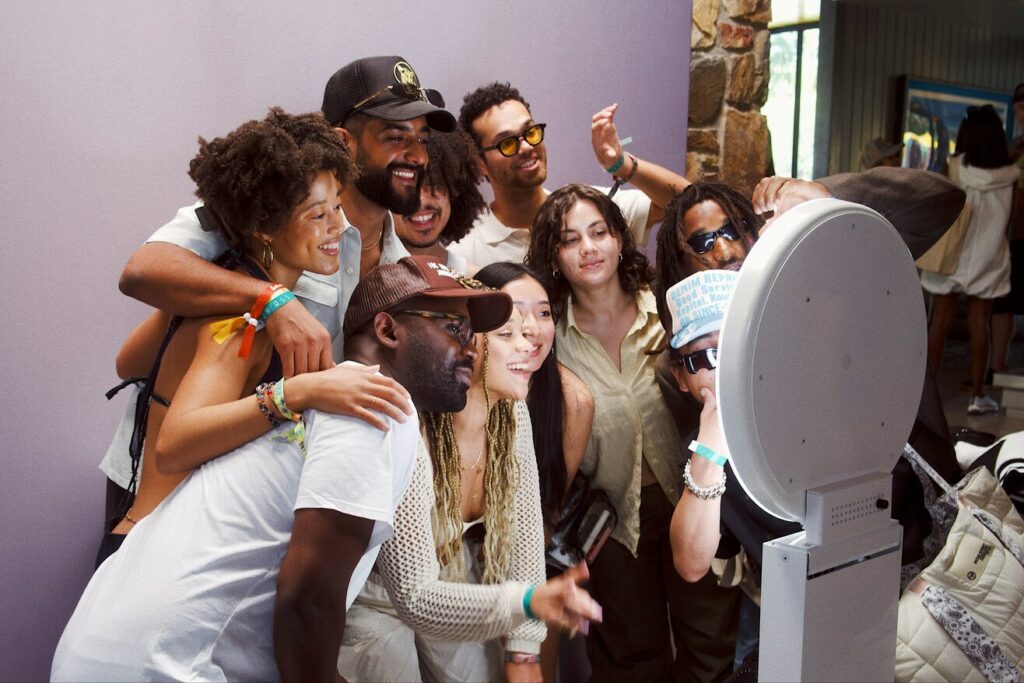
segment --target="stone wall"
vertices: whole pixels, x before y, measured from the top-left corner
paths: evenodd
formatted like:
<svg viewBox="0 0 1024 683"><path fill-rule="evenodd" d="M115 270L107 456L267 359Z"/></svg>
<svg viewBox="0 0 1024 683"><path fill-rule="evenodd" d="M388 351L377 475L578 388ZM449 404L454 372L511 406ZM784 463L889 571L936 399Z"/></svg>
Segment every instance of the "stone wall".
<svg viewBox="0 0 1024 683"><path fill-rule="evenodd" d="M771 17L771 0L693 0L691 43L691 61L686 169L689 181L716 180L730 183L749 193L766 172L769 158L768 127L760 108L766 102L769 72L769 35L767 25Z"/></svg>

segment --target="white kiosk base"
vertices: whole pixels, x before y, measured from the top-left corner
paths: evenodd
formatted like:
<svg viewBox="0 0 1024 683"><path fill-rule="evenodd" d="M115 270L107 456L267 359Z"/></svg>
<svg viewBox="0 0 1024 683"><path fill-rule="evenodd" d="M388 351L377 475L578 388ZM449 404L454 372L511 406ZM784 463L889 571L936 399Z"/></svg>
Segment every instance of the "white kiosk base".
<svg viewBox="0 0 1024 683"><path fill-rule="evenodd" d="M890 475L872 475L808 492L807 530L763 544L759 679L763 681L893 681L901 555L902 527L888 517L891 480Z"/></svg>

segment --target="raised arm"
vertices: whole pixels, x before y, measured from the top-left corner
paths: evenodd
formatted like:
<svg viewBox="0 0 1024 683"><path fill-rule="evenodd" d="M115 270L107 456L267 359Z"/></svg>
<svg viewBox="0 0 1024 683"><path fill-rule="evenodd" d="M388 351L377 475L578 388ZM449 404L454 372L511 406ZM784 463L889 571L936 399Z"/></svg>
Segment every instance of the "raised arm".
<svg viewBox="0 0 1024 683"><path fill-rule="evenodd" d="M670 528L670 538L674 564L678 573L688 582L695 582L703 578L710 568L720 541L720 524L721 498L703 499L695 495L688 487L684 487L683 493L674 511ZM726 453L724 440L721 434L718 422L716 396L706 387L702 392L703 407L700 419L700 429L696 440L722 454ZM691 478L698 487L713 487L724 478L723 467L697 455L689 455Z"/></svg>
<svg viewBox="0 0 1024 683"><path fill-rule="evenodd" d="M337 655L346 623L346 597L351 576L368 545L374 522L328 509L301 509L296 511L291 538L278 576L274 616L274 647L279 671L284 681L334 681L336 676Z"/></svg>
<svg viewBox="0 0 1024 683"><path fill-rule="evenodd" d="M817 181L807 181L777 176L763 179L755 189L752 200L756 213L774 211L776 216L807 199L831 196L870 207L889 220L900 234L915 259L924 254L948 229L956 219L963 207L966 197L965 193L945 176L922 170L895 167L879 167L860 173L846 173L822 178Z"/></svg>
<svg viewBox="0 0 1024 683"><path fill-rule="evenodd" d="M615 177L625 179L650 198L652 206L648 216L647 228L661 220L665 208L672 197L691 183L677 173L653 163L624 153L614 122L614 118L619 106L616 102L593 115L591 133L593 149L598 162L603 170L612 168L622 159L622 165L612 173Z"/></svg>
<svg viewBox="0 0 1024 683"><path fill-rule="evenodd" d="M121 276L119 284L122 293L171 314L189 317L201 317L217 315L239 315L249 310L253 303L266 288L267 283L251 276L219 267L187 249L167 242L152 241L143 245L132 255ZM267 331L281 358L285 377L333 366L330 334L298 301L292 301L276 311L267 321Z"/></svg>

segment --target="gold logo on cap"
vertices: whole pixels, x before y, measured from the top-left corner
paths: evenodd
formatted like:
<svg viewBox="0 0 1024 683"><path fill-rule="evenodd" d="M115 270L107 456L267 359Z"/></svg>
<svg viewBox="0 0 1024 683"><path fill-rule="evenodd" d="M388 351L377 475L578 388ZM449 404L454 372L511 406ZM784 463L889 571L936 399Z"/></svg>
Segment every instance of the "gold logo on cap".
<svg viewBox="0 0 1024 683"><path fill-rule="evenodd" d="M403 85L414 88L419 88L418 78L412 67L406 61L400 61L394 64L394 75L396 80Z"/></svg>

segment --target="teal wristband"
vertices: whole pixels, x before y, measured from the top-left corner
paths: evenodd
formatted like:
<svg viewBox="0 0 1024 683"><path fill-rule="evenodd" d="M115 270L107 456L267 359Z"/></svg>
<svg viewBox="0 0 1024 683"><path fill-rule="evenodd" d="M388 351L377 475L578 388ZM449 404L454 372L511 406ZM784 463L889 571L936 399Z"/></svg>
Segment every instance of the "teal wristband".
<svg viewBox="0 0 1024 683"><path fill-rule="evenodd" d="M534 585L530 585L526 590L524 594L522 603L525 616L531 620L537 620L537 618L531 610L530 605L531 600L535 587Z"/></svg>
<svg viewBox="0 0 1024 683"><path fill-rule="evenodd" d="M697 455L717 465L724 466L728 460L724 455L719 454L710 448L694 440L689 445L689 449Z"/></svg>
<svg viewBox="0 0 1024 683"><path fill-rule="evenodd" d="M624 153L620 152L620 155L618 159L612 166L605 169L607 173L613 174L621 168L624 163L625 157Z"/></svg>
<svg viewBox="0 0 1024 683"><path fill-rule="evenodd" d="M260 322L265 323L274 312L286 304L294 300L296 296L289 290L284 290L284 292L278 295L268 302L261 313L259 318Z"/></svg>

